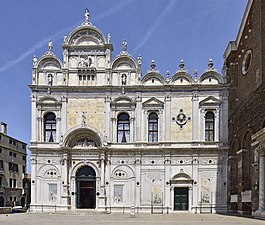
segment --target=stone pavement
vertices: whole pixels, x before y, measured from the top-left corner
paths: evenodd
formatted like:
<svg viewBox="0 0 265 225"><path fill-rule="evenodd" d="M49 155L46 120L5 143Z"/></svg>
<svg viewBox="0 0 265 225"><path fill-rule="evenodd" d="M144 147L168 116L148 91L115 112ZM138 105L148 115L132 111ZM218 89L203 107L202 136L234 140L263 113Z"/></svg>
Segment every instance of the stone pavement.
<svg viewBox="0 0 265 225"><path fill-rule="evenodd" d="M129 214L120 214L116 213L108 214L82 214L78 215L64 214L50 214L46 213L40 214L30 214L23 213L19 214L12 214L6 215L4 214L0 215L0 225L91 225L139 225L193 225L191 224L200 225L258 225L263 224L265 225L265 221L248 218L232 216L221 215L215 214L197 214L183 213L161 214L136 214L135 218L131 218Z"/></svg>

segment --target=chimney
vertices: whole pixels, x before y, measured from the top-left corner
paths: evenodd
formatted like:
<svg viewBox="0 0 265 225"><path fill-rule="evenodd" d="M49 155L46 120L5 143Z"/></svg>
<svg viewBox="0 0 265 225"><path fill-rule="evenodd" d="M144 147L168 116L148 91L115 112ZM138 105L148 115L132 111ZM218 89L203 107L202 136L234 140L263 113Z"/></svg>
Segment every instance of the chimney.
<svg viewBox="0 0 265 225"><path fill-rule="evenodd" d="M7 124L3 122L1 122L2 133L6 135L7 135Z"/></svg>

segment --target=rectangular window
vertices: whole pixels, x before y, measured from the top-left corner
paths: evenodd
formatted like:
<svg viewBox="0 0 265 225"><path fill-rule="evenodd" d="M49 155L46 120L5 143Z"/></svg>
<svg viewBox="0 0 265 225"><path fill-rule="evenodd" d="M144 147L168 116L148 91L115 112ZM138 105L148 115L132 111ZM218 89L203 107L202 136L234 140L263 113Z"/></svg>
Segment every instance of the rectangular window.
<svg viewBox="0 0 265 225"><path fill-rule="evenodd" d="M13 152L10 151L9 154L9 156L13 157L11 156L13 156Z"/></svg>
<svg viewBox="0 0 265 225"><path fill-rule="evenodd" d="M16 145L16 141L13 140L13 145Z"/></svg>
<svg viewBox="0 0 265 225"><path fill-rule="evenodd" d="M0 148L0 153L2 153L2 148Z"/></svg>
<svg viewBox="0 0 265 225"><path fill-rule="evenodd" d="M23 154L22 158L25 162L26 160L26 156L24 155Z"/></svg>
<svg viewBox="0 0 265 225"><path fill-rule="evenodd" d="M10 163L9 161L9 170L12 171L13 171L13 163Z"/></svg>
<svg viewBox="0 0 265 225"><path fill-rule="evenodd" d="M9 144L12 144L13 142L10 138L9 140Z"/></svg>
<svg viewBox="0 0 265 225"><path fill-rule="evenodd" d="M9 187L12 188L12 179L10 177L9 182Z"/></svg>
<svg viewBox="0 0 265 225"><path fill-rule="evenodd" d="M24 145L22 145L22 148L25 149L27 147Z"/></svg>
<svg viewBox="0 0 265 225"><path fill-rule="evenodd" d="M10 197L10 201L11 203L13 199L11 195Z"/></svg>
<svg viewBox="0 0 265 225"><path fill-rule="evenodd" d="M48 184L49 186L49 201L55 202L57 199L57 184Z"/></svg>
<svg viewBox="0 0 265 225"><path fill-rule="evenodd" d="M25 174L26 172L26 167L24 166L22 166L23 173Z"/></svg>
<svg viewBox="0 0 265 225"><path fill-rule="evenodd" d="M16 159L17 153L14 152L13 154L13 158L14 156Z"/></svg>
<svg viewBox="0 0 265 225"><path fill-rule="evenodd" d="M3 160L0 160L0 169L3 169Z"/></svg>
<svg viewBox="0 0 265 225"><path fill-rule="evenodd" d="M2 177L0 177L0 187L2 187Z"/></svg>
<svg viewBox="0 0 265 225"><path fill-rule="evenodd" d="M13 188L16 188L16 179L13 179Z"/></svg>

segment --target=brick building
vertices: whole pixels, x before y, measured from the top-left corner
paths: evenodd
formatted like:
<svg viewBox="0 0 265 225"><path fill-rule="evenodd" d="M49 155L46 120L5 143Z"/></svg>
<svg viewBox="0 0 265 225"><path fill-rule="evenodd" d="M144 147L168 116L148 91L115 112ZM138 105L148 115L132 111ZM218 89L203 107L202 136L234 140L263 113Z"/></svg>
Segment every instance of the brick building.
<svg viewBox="0 0 265 225"><path fill-rule="evenodd" d="M7 207L16 205L20 205L24 206L28 202L27 198L28 198L27 194L24 189L25 178L26 170L26 143L25 143L7 135L7 125L2 122L1 124L2 128L2 132L0 134L0 207Z"/></svg>
<svg viewBox="0 0 265 225"><path fill-rule="evenodd" d="M225 62L224 64L230 86L229 109L229 143L230 147L229 151L228 188L228 210L231 212L238 212L243 214L262 215L264 211L264 180L265 124L265 87L264 89L265 76L264 72L265 68L265 1L261 0L249 0L236 40L230 42L224 54Z"/></svg>

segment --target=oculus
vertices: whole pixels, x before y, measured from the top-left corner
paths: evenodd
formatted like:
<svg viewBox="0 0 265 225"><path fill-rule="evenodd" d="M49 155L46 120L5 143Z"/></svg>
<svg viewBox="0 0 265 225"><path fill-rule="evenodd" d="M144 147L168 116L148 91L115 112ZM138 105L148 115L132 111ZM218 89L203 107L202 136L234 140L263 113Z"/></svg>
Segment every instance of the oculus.
<svg viewBox="0 0 265 225"><path fill-rule="evenodd" d="M242 68L242 74L245 75L248 73L252 60L252 51L250 50L248 50L245 55L243 59Z"/></svg>

